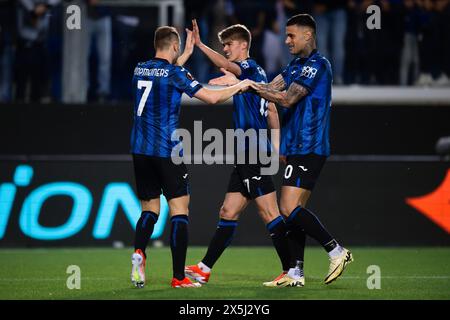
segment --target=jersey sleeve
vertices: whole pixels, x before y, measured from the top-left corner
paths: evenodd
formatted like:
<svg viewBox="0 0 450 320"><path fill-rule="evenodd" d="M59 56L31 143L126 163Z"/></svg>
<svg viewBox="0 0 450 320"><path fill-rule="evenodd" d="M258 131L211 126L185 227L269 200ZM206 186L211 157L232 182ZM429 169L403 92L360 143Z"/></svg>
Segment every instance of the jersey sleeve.
<svg viewBox="0 0 450 320"><path fill-rule="evenodd" d="M173 84L176 88L182 92L186 93L188 96L192 97L203 87L199 82L195 80L189 72L185 69L181 67L176 67L174 70L172 77Z"/></svg>
<svg viewBox="0 0 450 320"><path fill-rule="evenodd" d="M302 68L301 72L297 72L297 76L292 81L304 87L311 93L316 87L322 77L327 74L331 74L327 65L327 62L321 59L317 59L313 62L309 60Z"/></svg>
<svg viewBox="0 0 450 320"><path fill-rule="evenodd" d="M289 65L281 72L281 76L282 76L285 83L289 83L288 72Z"/></svg>

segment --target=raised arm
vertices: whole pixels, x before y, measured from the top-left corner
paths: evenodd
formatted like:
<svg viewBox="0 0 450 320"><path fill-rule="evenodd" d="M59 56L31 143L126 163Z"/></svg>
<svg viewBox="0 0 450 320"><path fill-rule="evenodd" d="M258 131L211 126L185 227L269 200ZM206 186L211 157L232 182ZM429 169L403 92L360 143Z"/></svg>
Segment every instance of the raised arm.
<svg viewBox="0 0 450 320"><path fill-rule="evenodd" d="M225 74L224 75L216 78L211 79L209 82L210 85L224 85L228 86L233 85L239 82L240 80L232 73L228 71L221 67L220 71ZM285 83L282 76L280 75L279 75L275 78L274 78L272 82L268 84L268 87L275 90L284 90L285 86Z"/></svg>
<svg viewBox="0 0 450 320"><path fill-rule="evenodd" d="M248 88L251 82L251 81L247 79L242 81L235 85L221 89L213 89L203 88L198 91L194 96L198 99L209 104L216 104L221 103L227 100L235 94Z"/></svg>
<svg viewBox="0 0 450 320"><path fill-rule="evenodd" d="M281 91L285 89L286 85L281 75L278 75L272 82L268 84L258 83L253 82L251 86L256 92L260 96L265 99L280 105L284 107L289 107L293 106L300 100L309 93L306 88L294 82L289 87L286 91Z"/></svg>
<svg viewBox="0 0 450 320"><path fill-rule="evenodd" d="M193 28L193 37L195 45L210 59L213 64L220 68L223 68L231 72L237 76L241 76L241 70L238 65L234 63L229 61L222 55L207 46L201 41L199 28L195 19L192 20Z"/></svg>
<svg viewBox="0 0 450 320"><path fill-rule="evenodd" d="M193 53L194 45L194 41L192 33L192 31L186 28L186 34L187 32L185 47L183 53L178 58L176 62L176 65L183 66L187 61L192 54Z"/></svg>
<svg viewBox="0 0 450 320"><path fill-rule="evenodd" d="M236 84L239 83L240 80L232 73L228 71L223 68L220 68L220 71L224 73L224 76L223 76L216 78L210 80L208 84L213 85L231 86Z"/></svg>

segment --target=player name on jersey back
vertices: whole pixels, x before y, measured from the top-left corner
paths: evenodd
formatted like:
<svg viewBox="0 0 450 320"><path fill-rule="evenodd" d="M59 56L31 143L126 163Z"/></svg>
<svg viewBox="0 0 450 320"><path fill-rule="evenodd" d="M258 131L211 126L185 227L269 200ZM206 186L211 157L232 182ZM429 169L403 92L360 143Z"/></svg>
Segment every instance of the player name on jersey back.
<svg viewBox="0 0 450 320"><path fill-rule="evenodd" d="M157 68L147 69L149 68L136 67L134 71L134 75L139 76L146 76L163 77L167 77L169 73L169 70L167 69L161 68Z"/></svg>

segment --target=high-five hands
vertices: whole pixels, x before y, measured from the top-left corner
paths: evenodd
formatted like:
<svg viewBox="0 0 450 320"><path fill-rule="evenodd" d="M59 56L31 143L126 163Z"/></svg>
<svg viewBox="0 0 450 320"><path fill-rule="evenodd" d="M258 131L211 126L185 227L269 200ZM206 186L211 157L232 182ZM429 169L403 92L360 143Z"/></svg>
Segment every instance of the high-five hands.
<svg viewBox="0 0 450 320"><path fill-rule="evenodd" d="M184 47L184 52L190 55L193 53L195 43L193 35L193 31L192 31L187 28L185 28L186 34L187 34L186 38L185 49Z"/></svg>
<svg viewBox="0 0 450 320"><path fill-rule="evenodd" d="M193 33L193 37L194 43L197 47L198 46L202 45L202 41L201 41L199 28L197 23L196 19L193 19L192 21L192 25L193 29L192 31Z"/></svg>
<svg viewBox="0 0 450 320"><path fill-rule="evenodd" d="M183 66L187 61L192 54L194 49L194 43L192 33L192 31L186 28L185 30L186 32L186 38L185 47L183 53L177 58L176 65L181 66Z"/></svg>

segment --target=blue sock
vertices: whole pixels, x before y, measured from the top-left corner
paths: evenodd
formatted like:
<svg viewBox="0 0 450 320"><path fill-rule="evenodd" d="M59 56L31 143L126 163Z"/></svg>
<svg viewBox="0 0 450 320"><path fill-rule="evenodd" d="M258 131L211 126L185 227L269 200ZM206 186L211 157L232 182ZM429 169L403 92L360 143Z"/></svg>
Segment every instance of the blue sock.
<svg viewBox="0 0 450 320"><path fill-rule="evenodd" d="M238 222L233 220L220 219L217 228L213 237L208 247L207 252L205 256L202 260L203 263L211 269L221 255L231 242L235 233Z"/></svg>
<svg viewBox="0 0 450 320"><path fill-rule="evenodd" d="M177 215L172 217L171 218L171 225L170 244L172 255L173 273L173 277L179 280L182 280L186 277L184 272L186 256L188 241L188 215Z"/></svg>
<svg viewBox="0 0 450 320"><path fill-rule="evenodd" d="M145 251L149 241L154 229L154 225L155 225L158 219L158 214L151 211L142 211L141 216L136 225L135 240L134 242L135 250L140 249L146 255Z"/></svg>
<svg viewBox="0 0 450 320"><path fill-rule="evenodd" d="M281 216L279 216L273 220L266 225L269 232L274 246L281 262L283 271L288 271L290 267L291 259L289 245L288 240L286 235L287 229L284 220Z"/></svg>

